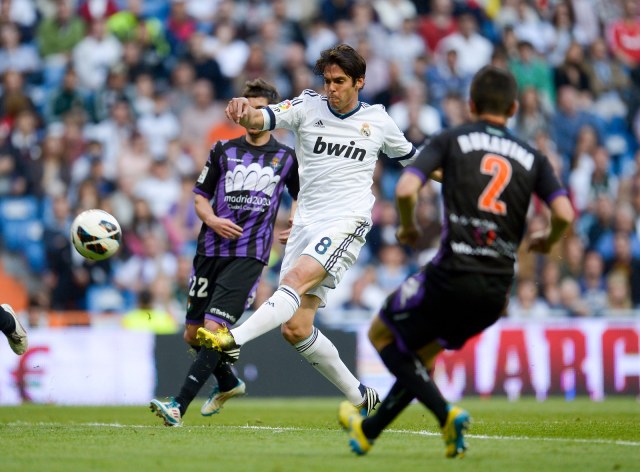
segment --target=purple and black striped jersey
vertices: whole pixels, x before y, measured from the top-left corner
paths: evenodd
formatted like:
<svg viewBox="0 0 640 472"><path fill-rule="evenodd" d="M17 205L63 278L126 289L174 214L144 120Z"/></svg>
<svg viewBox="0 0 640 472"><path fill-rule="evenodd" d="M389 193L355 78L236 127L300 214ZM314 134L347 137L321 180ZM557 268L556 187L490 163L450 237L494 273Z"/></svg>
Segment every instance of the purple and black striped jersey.
<svg viewBox="0 0 640 472"><path fill-rule="evenodd" d="M273 136L266 145L257 147L249 144L244 136L239 138L215 143L210 152L209 158L197 181L193 191L212 201L212 208L218 217L229 219L243 228L243 235L235 241L220 237L204 223L198 236L197 253L210 257L252 257L267 264L273 239L273 228L285 184L290 195L296 200L299 190L298 165L295 153L291 148L278 142Z"/></svg>
<svg viewBox="0 0 640 472"><path fill-rule="evenodd" d="M443 227L439 251L431 262L447 269L499 274L513 274L519 246L524 235L531 195L535 194L548 204L559 195L567 195L546 156L542 154L512 134L507 128L481 121L447 130L432 138L421 150L415 162L406 168L404 172L413 172L425 182L428 175L438 168L442 168L442 194L444 210Z"/></svg>

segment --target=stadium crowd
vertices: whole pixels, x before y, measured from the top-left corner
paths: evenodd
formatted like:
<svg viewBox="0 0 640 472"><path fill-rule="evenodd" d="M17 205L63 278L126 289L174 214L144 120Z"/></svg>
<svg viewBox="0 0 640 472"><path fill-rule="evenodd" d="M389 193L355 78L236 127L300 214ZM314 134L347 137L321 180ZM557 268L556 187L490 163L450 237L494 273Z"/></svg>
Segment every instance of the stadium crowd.
<svg viewBox="0 0 640 472"><path fill-rule="evenodd" d="M13 280L28 293L28 307L33 310L74 310L126 312L144 303L182 323L197 235L201 224L194 211L192 189L214 141L240 136L245 130L224 118L224 106L248 80L261 77L275 84L283 98L293 97L308 88L320 91L323 83L311 70L321 50L339 43L352 44L367 60L366 85L360 95L365 102L384 104L406 137L417 146L434 133L470 119L466 103L471 75L488 63L512 70L520 88L520 109L509 124L522 137L548 155L569 192L578 217L570 236L548 257L521 253L508 316L519 319L558 316L615 316L635 314L640 301L640 0L209 0L0 0L0 235L3 281ZM374 222L364 251L323 312L329 318L341 309L371 314L403 279L437 252L441 212L437 183L427 186L421 195L417 216L425 231L415 252L396 244L397 215L392 193L401 169L382 158L376 172ZM102 208L114 214L123 228L123 246L115 258L94 264L74 253L68 238L72 217L88 208ZM275 289L283 247L276 242L255 303ZM531 202L530 232L547 223L542 204ZM287 224L289 201L284 202L280 227ZM278 132L276 138L293 146L291 134ZM47 322L33 315L30 323Z"/></svg>

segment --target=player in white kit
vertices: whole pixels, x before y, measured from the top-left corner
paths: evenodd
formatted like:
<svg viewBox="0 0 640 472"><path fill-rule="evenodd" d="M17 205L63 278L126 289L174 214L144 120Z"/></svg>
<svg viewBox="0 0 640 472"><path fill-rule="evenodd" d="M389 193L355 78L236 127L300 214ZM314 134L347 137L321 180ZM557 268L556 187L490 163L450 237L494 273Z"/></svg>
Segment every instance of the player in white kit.
<svg viewBox="0 0 640 472"><path fill-rule="evenodd" d="M370 105L359 101L359 92L365 85L366 62L352 47L343 44L322 52L313 72L323 77L326 96L307 89L298 97L259 110L251 107L245 98L232 98L226 109L227 117L245 127L267 129L284 128L295 132L300 180L300 190L295 214L282 265L279 288L246 322L231 330L224 328L213 332L200 327L197 337L205 347L217 349L236 359L241 345L281 325L283 336L319 371L343 392L348 399L367 416L379 401L377 392L361 384L343 363L336 348L313 324L317 309L325 305L329 290L336 287L344 274L356 261L371 225L371 212L375 199L371 190L375 165L380 153L408 163L417 150L405 137L381 105Z"/></svg>

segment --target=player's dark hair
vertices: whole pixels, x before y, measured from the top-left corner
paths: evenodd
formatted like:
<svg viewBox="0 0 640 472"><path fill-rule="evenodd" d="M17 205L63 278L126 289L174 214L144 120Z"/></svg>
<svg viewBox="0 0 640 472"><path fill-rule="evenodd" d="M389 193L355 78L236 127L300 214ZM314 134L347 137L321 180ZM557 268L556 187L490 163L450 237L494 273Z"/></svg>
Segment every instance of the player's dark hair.
<svg viewBox="0 0 640 472"><path fill-rule="evenodd" d="M331 65L337 65L351 78L354 84L357 79L365 77L366 71L366 61L357 51L350 46L345 44L341 44L331 48L327 49L322 52L314 67L314 74L318 76L323 76L326 68Z"/></svg>
<svg viewBox="0 0 640 472"><path fill-rule="evenodd" d="M475 106L477 114L485 113L503 115L508 115L512 105L517 100L517 85L514 76L507 70L489 65L479 70L473 78L470 90L470 97Z"/></svg>
<svg viewBox="0 0 640 472"><path fill-rule="evenodd" d="M267 99L269 104L274 104L279 102L280 98L276 88L262 78L258 78L247 82L246 81L242 94L243 97L250 98L262 97Z"/></svg>

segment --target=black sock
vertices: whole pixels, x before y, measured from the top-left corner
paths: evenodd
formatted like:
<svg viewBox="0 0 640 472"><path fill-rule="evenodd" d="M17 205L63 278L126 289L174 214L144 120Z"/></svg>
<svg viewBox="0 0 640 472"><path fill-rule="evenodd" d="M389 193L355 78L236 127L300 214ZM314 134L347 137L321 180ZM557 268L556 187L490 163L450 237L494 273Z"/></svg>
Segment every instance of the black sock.
<svg viewBox="0 0 640 472"><path fill-rule="evenodd" d="M14 318L5 310L0 305L0 331L8 336L16 331L16 323Z"/></svg>
<svg viewBox="0 0 640 472"><path fill-rule="evenodd" d="M181 415L184 415L189 405L197 395L212 373L219 360L220 355L217 351L209 349L201 349L197 355L189 370L179 394L174 400L180 405Z"/></svg>
<svg viewBox="0 0 640 472"><path fill-rule="evenodd" d="M398 381L396 381L385 398L375 411L375 414L365 418L362 424L362 430L366 437L370 439L376 439L382 432L410 403L415 397L411 392Z"/></svg>
<svg viewBox="0 0 640 472"><path fill-rule="evenodd" d="M437 417L441 427L445 424L447 416L447 403L443 396L433 381L429 376L426 369L418 359L413 356L402 353L395 344L392 343L380 351L380 356L386 366L402 385L411 393Z"/></svg>
<svg viewBox="0 0 640 472"><path fill-rule="evenodd" d="M225 392L230 390L234 388L238 385L239 380L233 372L229 363L221 361L219 361L213 372L218 384L220 391Z"/></svg>

